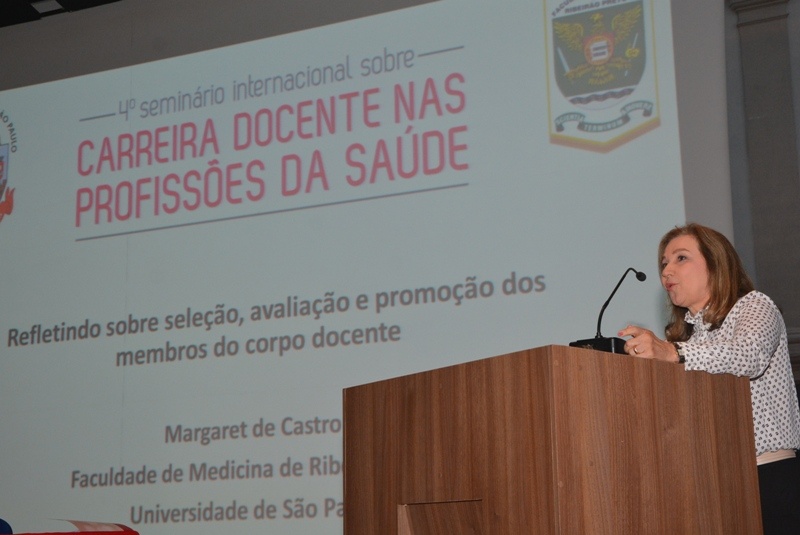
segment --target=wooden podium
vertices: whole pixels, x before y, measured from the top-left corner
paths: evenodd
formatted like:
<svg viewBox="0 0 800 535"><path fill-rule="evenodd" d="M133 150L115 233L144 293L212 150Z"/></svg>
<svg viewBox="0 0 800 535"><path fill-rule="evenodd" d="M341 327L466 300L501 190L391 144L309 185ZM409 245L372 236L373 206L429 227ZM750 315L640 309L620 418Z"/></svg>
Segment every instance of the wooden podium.
<svg viewBox="0 0 800 535"><path fill-rule="evenodd" d="M748 378L685 371L680 365L562 346L547 346L355 387L344 389L344 535L379 535L678 534L761 534L762 530Z"/></svg>

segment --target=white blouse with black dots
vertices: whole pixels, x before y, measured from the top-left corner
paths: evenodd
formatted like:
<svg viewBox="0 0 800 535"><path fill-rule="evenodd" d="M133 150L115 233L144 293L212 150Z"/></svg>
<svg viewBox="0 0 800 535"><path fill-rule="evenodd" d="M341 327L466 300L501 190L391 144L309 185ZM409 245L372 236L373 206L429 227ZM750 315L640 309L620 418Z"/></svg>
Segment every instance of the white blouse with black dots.
<svg viewBox="0 0 800 535"><path fill-rule="evenodd" d="M783 449L800 449L800 410L789 357L785 324L779 310L770 298L761 292L753 291L742 297L729 312L719 329L709 330L710 325L702 321L703 311L693 315L688 311L684 319L695 327L688 341L679 343L684 353L686 370L698 370L714 373L728 373L751 378L750 385L755 434L756 455Z"/></svg>

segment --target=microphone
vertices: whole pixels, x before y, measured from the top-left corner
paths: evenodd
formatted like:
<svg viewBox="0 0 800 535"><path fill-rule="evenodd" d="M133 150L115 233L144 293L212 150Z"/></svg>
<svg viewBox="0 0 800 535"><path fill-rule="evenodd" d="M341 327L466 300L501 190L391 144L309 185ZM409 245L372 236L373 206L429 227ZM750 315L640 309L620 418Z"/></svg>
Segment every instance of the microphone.
<svg viewBox="0 0 800 535"><path fill-rule="evenodd" d="M640 281L646 281L646 274L631 267L625 271L609 297L603 305L600 312L597 323L597 331L595 337L591 339L578 340L570 343L569 346L578 347L613 353L625 354L624 348L625 340L621 338L615 337L608 338L601 335L601 323L604 312L613 297L628 273L632 271L636 274L636 278Z"/></svg>

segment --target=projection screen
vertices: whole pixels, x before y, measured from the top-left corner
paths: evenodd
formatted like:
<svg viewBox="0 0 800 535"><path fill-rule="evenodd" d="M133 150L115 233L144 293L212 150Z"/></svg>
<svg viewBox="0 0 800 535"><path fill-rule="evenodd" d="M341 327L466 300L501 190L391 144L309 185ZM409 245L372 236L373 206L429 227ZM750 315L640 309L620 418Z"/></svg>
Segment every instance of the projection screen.
<svg viewBox="0 0 800 535"><path fill-rule="evenodd" d="M648 273L645 283L626 278L604 316L602 333L610 337L630 322L661 330L664 306L654 252L661 234L684 219L670 5L652 0L582 1L442 0L414 7L204 52L0 92L0 452L0 513L18 532L50 530L55 518L120 522L146 534L248 533L325 534L342 532L342 388L528 348L594 337L599 309L628 266Z"/></svg>

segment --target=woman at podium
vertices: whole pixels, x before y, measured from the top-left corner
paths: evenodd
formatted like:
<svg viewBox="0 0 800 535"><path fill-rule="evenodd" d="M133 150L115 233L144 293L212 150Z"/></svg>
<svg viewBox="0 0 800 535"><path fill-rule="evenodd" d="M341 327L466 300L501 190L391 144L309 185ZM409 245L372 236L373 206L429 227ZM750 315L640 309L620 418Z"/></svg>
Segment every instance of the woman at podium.
<svg viewBox="0 0 800 535"><path fill-rule="evenodd" d="M779 310L769 297L755 290L733 246L721 233L698 224L690 224L670 230L661 240L658 251L662 284L671 300L671 317L663 339L641 327L629 326L619 332L619 336L626 337L625 351L632 356L684 363L686 369L750 377L750 383L764 535L800 533L800 460L796 457L800 444L800 410L789 356L785 323Z"/></svg>

